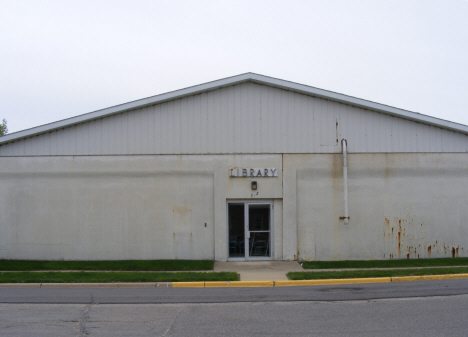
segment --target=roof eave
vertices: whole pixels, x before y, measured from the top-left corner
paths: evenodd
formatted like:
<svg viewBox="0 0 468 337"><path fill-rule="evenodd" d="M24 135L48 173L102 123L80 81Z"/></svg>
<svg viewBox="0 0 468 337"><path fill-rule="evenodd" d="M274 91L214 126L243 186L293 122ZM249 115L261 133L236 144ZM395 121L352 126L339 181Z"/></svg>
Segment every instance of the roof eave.
<svg viewBox="0 0 468 337"><path fill-rule="evenodd" d="M266 82L263 80L265 76L254 74L252 74L254 82L266 84L280 88L330 100L362 108L387 114L393 116L402 118L451 130L468 134L468 126L448 121L422 114L401 109L370 101L330 91L296 83L267 77L270 81Z"/></svg>

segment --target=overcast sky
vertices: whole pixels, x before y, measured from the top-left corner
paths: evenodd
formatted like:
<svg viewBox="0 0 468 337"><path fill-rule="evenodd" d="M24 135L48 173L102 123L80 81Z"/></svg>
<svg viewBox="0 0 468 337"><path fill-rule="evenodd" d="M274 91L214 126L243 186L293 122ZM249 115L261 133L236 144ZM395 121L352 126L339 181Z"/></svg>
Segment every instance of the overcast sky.
<svg viewBox="0 0 468 337"><path fill-rule="evenodd" d="M142 98L247 72L253 72L337 92L468 125L468 0L338 1L220 1L116 1L45 1L0 0L0 120L6 117L10 133Z"/></svg>

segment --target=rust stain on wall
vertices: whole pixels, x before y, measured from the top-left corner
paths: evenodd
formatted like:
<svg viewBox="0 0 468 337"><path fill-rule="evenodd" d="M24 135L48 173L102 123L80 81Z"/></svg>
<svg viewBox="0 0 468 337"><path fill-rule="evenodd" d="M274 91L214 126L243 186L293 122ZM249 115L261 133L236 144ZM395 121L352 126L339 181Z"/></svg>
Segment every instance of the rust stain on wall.
<svg viewBox="0 0 468 337"><path fill-rule="evenodd" d="M400 258L401 252L401 219L399 219L399 223L398 238L398 258Z"/></svg>
<svg viewBox="0 0 468 337"><path fill-rule="evenodd" d="M385 218L384 225L384 237L386 237L387 233L388 231L389 233L390 223L389 219ZM390 236L390 233L387 234ZM392 231L393 233L393 228Z"/></svg>
<svg viewBox="0 0 468 337"><path fill-rule="evenodd" d="M439 239L432 242L428 242L423 239L428 236L423 234L425 223L416 220L400 218L396 217L391 219L384 217L384 223L385 254L390 259L405 259L410 259L429 258L450 257L454 258L465 255L463 248L458 246L455 242L445 242Z"/></svg>

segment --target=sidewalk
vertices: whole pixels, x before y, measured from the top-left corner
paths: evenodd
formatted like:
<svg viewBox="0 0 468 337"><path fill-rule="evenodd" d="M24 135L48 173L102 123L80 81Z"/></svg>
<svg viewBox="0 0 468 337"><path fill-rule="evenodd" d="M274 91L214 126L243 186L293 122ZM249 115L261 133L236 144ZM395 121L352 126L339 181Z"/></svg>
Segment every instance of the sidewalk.
<svg viewBox="0 0 468 337"><path fill-rule="evenodd" d="M288 280L286 274L289 272L299 272L304 271L301 266L297 261L256 261L250 262L214 262L214 272L237 272L240 276L240 281L271 281Z"/></svg>

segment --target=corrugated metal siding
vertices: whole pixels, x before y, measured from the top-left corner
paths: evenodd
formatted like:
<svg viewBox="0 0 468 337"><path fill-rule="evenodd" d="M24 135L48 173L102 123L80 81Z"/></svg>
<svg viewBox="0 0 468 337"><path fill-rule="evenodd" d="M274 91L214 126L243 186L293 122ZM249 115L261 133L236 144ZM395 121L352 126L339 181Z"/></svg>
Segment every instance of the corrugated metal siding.
<svg viewBox="0 0 468 337"><path fill-rule="evenodd" d="M247 153L335 153L341 151L340 139L347 138L350 153L383 152L468 152L468 136L463 134L351 106L254 83L244 83L127 112L74 126L0 146L0 156L44 155L104 155L147 154L204 154Z"/></svg>

